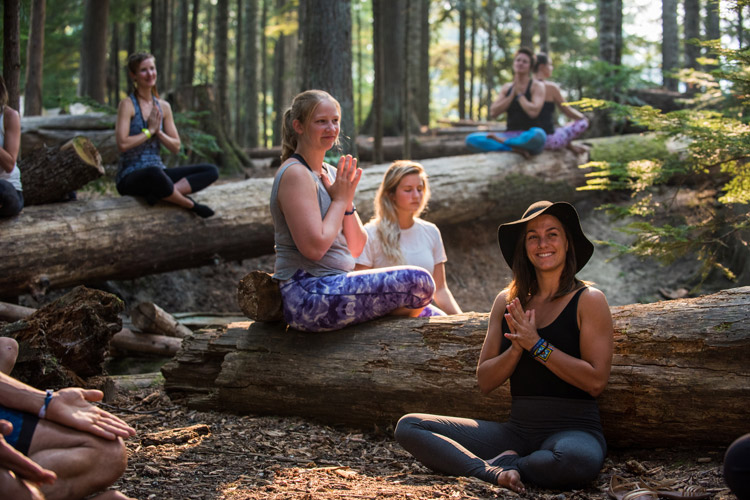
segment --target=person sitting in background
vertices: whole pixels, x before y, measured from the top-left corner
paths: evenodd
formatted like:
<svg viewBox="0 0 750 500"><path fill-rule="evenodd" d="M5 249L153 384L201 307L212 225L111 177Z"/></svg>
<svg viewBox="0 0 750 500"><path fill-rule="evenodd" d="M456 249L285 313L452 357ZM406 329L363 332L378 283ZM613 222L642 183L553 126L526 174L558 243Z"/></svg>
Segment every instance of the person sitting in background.
<svg viewBox="0 0 750 500"><path fill-rule="evenodd" d="M121 153L116 180L117 191L122 195L143 196L151 206L160 200L183 207L204 218L212 216L215 212L207 206L195 202L187 195L202 190L218 179L218 168L209 164L189 165L167 169L160 158L160 148L162 144L173 153L179 152L181 143L169 103L159 98L156 86L157 74L154 55L146 53L134 53L129 56L127 64L128 74L134 85L131 94L120 102L118 109L115 134L118 147Z"/></svg>
<svg viewBox="0 0 750 500"><path fill-rule="evenodd" d="M495 118L506 112L506 131L500 134L495 133L477 132L468 135L465 141L468 147L481 151L513 151L526 156L542 153L546 139L546 133L539 125L539 115L544 104L545 92L544 84L532 77L531 71L534 64L534 52L522 46L514 56L513 69L514 79L502 86L498 98L490 105L490 117Z"/></svg>
<svg viewBox="0 0 750 500"><path fill-rule="evenodd" d="M337 143L340 130L340 105L329 93L318 90L309 90L296 95L291 106L284 114L282 125L282 164L275 176L270 199L270 210L273 218L276 261L273 278L280 283L283 317L290 327L303 331L318 332L335 330L387 315L418 316L431 301L435 287L433 279L426 270L412 266L399 266L383 269L354 272L355 258L359 256L367 241L367 235L352 201L363 171L350 155L342 156L336 169L324 161L326 152Z"/></svg>
<svg viewBox="0 0 750 500"><path fill-rule="evenodd" d="M513 279L508 287L499 293L491 310L487 332L477 366L477 382L482 393L488 394L510 380L511 411L508 423L424 414L409 414L400 419L395 430L396 440L418 460L431 469L448 474L476 477L520 493L525 491L525 481L544 488L565 489L579 488L596 478L604 462L606 447L596 399L604 390L610 374L613 352L613 325L611 313L604 294L575 277L590 258L595 248L583 233L576 209L569 203L541 201L531 205L519 220L503 224L498 229L498 239L504 259L512 269Z"/></svg>
<svg viewBox="0 0 750 500"><path fill-rule="evenodd" d="M534 77L539 81L543 82L545 89L545 95L544 104L539 116L540 126L545 130L547 137L544 148L550 150L562 149L567 147L577 154L583 153L585 149L573 145L572 141L581 135L588 128L589 123L583 114L565 103L558 85L548 80L551 75L553 67L546 53L538 53L534 67ZM574 122L561 127L555 128L555 107Z"/></svg>
<svg viewBox="0 0 750 500"><path fill-rule="evenodd" d="M364 226L369 236L362 254L356 259L356 271L404 264L418 266L429 271L435 282L434 305L425 307L420 317L450 314L458 314L462 312L455 300L447 284L445 269L446 255L439 229L436 225L419 218L430 198L430 189L427 175L421 164L407 160L393 162L386 172L374 200L374 217Z"/></svg>
<svg viewBox="0 0 750 500"><path fill-rule="evenodd" d="M92 500L124 500L129 498L116 491L103 491L121 477L127 465L126 450L122 439L134 435L136 431L120 419L90 403L103 399L102 391L77 388L66 388L56 391L40 391L9 376L18 352L18 346L14 339L2 337L0 341L0 441L0 491L6 499L78 500L99 492Z"/></svg>
<svg viewBox="0 0 750 500"><path fill-rule="evenodd" d="M4 79L0 75L0 217L9 217L20 213L24 205L20 172L17 163L17 159L20 146L21 130L19 112L7 106L8 94Z"/></svg>

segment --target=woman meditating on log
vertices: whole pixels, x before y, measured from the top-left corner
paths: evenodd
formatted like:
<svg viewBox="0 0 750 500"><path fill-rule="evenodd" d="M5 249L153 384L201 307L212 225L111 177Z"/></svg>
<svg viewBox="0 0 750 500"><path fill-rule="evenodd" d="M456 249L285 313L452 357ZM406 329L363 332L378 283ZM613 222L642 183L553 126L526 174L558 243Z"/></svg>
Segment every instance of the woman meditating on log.
<svg viewBox="0 0 750 500"><path fill-rule="evenodd" d="M541 201L530 206L521 219L499 226L498 237L501 250L514 275L510 285L497 296L490 314L488 329L477 367L479 389L486 395L509 380L512 398L510 420L504 423L424 414L410 414L401 418L395 431L397 441L426 466L443 473L471 476L523 493L525 482L545 488L565 489L579 487L596 478L604 460L606 449L596 398L603 390L609 378L613 351L613 326L610 310L603 293L574 277L593 254L593 244L584 236L576 210L569 203Z"/></svg>
<svg viewBox="0 0 750 500"><path fill-rule="evenodd" d="M0 75L0 217L9 217L18 214L22 209L24 205L20 172L17 163L17 157L19 152L21 133L19 112L7 106L8 94L4 79Z"/></svg>
<svg viewBox="0 0 750 500"><path fill-rule="evenodd" d="M297 95L283 117L282 130L282 164L275 177L271 194L270 207L274 223L276 260L273 278L279 281L284 319L294 329L316 332L334 330L389 314L416 316L431 302L435 287L433 279L425 269L409 266L354 272L355 260L362 252L368 238L352 201L362 174L355 159L348 155L341 157L336 168L324 162L325 153L337 144L340 127L340 105L330 94L319 90L308 90Z"/></svg>
<svg viewBox="0 0 750 500"><path fill-rule="evenodd" d="M218 179L218 168L210 164L189 165L167 169L160 158L160 148L162 144L173 153L179 152L181 143L169 103L159 98L156 86L157 74L154 55L146 53L137 53L129 55L127 64L129 78L134 82L131 94L119 103L115 132L117 144L121 153L115 186L121 195L142 196L152 205L161 200L183 207L204 218L212 216L215 212L207 206L195 202L187 195L202 190Z"/></svg>
<svg viewBox="0 0 750 500"><path fill-rule="evenodd" d="M481 132L469 134L465 141L468 146L481 151L512 151L525 155L542 153L546 139L546 132L540 127L539 116L544 103L545 93L544 84L532 77L531 71L534 64L534 56L531 50L521 47L514 56L513 69L514 79L502 86L498 98L490 105L490 117L495 118L506 112L506 131L500 134Z"/></svg>
<svg viewBox="0 0 750 500"><path fill-rule="evenodd" d="M572 145L572 141L581 135L589 127L589 122L582 113L566 104L558 85L548 80L551 75L553 67L546 53L538 53L534 67L534 77L539 81L543 82L545 89L545 97L543 106L539 116L540 125L545 131L547 135L545 149L552 150L567 148L571 149L574 153L579 154L586 150L580 147ZM555 128L555 107L574 122L561 127Z"/></svg>
<svg viewBox="0 0 750 500"><path fill-rule="evenodd" d="M425 307L420 316L434 316L450 314L458 314L462 312L455 300L447 284L445 269L446 255L440 232L436 225L419 218L430 198L430 190L427 174L421 164L407 160L401 160L393 163L386 172L374 200L375 217L364 226L369 237L362 253L356 260L355 270L363 270L405 264L418 266L429 271L435 282L436 287L432 304Z"/></svg>

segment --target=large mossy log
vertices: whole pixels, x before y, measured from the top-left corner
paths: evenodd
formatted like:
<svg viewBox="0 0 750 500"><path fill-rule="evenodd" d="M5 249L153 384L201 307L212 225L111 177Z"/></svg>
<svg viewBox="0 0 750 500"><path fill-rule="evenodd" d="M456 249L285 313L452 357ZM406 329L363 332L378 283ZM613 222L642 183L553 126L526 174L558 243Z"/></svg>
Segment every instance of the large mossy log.
<svg viewBox="0 0 750 500"><path fill-rule="evenodd" d="M141 200L129 197L113 198L29 207L16 217L0 220L0 255L0 296L26 293L33 289L56 288L109 279L128 279L150 274L205 265L219 258L230 260L248 258L273 252L273 228L268 202L273 180L269 178L254 178L243 181L212 186L194 196L195 200L210 205L217 214L209 219L202 219L183 209L164 203L151 207ZM512 153L479 154L426 160L422 161L430 177L432 196L426 219L438 224L456 224L489 216L495 221L502 222L515 218L534 200L543 199L576 201L584 195L575 189L585 183L585 171L579 168L579 159L569 151L544 153L529 160ZM361 218L366 221L372 214L372 202L388 163L367 168L355 198Z"/></svg>
<svg viewBox="0 0 750 500"><path fill-rule="evenodd" d="M426 319L388 318L330 333L310 334L285 329L282 324L239 323L222 330L204 330L184 339L182 350L163 369L166 390L173 397L185 400L190 407L243 413L305 416L334 424L347 424L369 428L375 425L390 425L406 412L425 412L498 420L507 419L511 402L508 383L487 397L479 394L474 371L487 327L488 314L469 313L461 315ZM696 298L612 308L615 324L615 351L610 382L599 400L605 432L610 445L648 447L708 444L726 444L747 431L747 414L750 402L750 286Z"/></svg>

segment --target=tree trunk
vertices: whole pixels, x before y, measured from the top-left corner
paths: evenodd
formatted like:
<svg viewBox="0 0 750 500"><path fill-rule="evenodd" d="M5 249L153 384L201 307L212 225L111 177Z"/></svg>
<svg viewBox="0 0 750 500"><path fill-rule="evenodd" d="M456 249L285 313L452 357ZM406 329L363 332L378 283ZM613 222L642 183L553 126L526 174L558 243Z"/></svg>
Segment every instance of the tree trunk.
<svg viewBox="0 0 750 500"><path fill-rule="evenodd" d="M487 0L487 17L488 21L487 40L487 53L485 73L486 83L486 119L491 121L490 112L490 108L492 101L492 95L494 84L494 76L495 70L494 66L493 37L495 21L495 4L494 0Z"/></svg>
<svg viewBox="0 0 750 500"><path fill-rule="evenodd" d="M376 163L383 163L383 147L384 125L383 117L385 76L384 75L385 68L384 61L385 56L383 39L384 35L384 10L382 6L384 0L373 0L373 40L374 44L373 53L374 71L373 96L372 107L370 113L373 118L373 161ZM365 129L365 124L362 124L362 128Z"/></svg>
<svg viewBox="0 0 750 500"><path fill-rule="evenodd" d="M105 172L98 152L91 142L83 137L77 137L61 146L53 147L40 147L23 157L19 165L24 184L24 201L26 206L37 205L59 201L69 193L81 188L89 182L102 176Z"/></svg>
<svg viewBox="0 0 750 500"><path fill-rule="evenodd" d="M257 41L258 35L258 0L245 0L244 23L244 54L242 80L243 84L242 89L243 98L241 107L243 119L242 124L243 135L241 142L242 146L252 148L258 146L259 138L258 115L258 45Z"/></svg>
<svg viewBox="0 0 750 500"><path fill-rule="evenodd" d="M116 21L112 21L112 31L110 39L109 65L108 63L109 72L107 76L107 92L109 105L113 108L117 108L120 98L120 63L119 59L120 43L119 25Z"/></svg>
<svg viewBox="0 0 750 500"><path fill-rule="evenodd" d="M13 322L26 318L35 312L35 309L4 302L0 302L0 321Z"/></svg>
<svg viewBox="0 0 750 500"><path fill-rule="evenodd" d="M168 18L169 12L167 6L167 0L151 0L151 20L150 51L154 55L158 71L158 86L164 91L170 88L169 84L168 47Z"/></svg>
<svg viewBox="0 0 750 500"><path fill-rule="evenodd" d="M471 0L471 11L470 9L471 23L470 50L469 75L469 105L467 118L470 120L477 116L474 111L474 102L475 90L474 86L476 75L476 68L475 64L476 54L476 43L478 7L477 4L477 0Z"/></svg>
<svg viewBox="0 0 750 500"><path fill-rule="evenodd" d="M177 15L178 21L175 26L177 43L177 61L175 78L177 88L188 86L192 84L188 73L190 60L188 38L189 30L189 0L178 0L177 11Z"/></svg>
<svg viewBox="0 0 750 500"><path fill-rule="evenodd" d="M679 48L678 37L677 14L677 0L662 0L662 71L663 85L667 90L674 91L678 91L678 80L674 77L673 72L676 71L679 65Z"/></svg>
<svg viewBox="0 0 750 500"><path fill-rule="evenodd" d="M341 123L340 138L342 153L356 155L352 71L351 0L340 0L336 2L320 2L316 0L300 0L299 7L301 83L302 89L319 89L327 91L338 100L341 108Z"/></svg>
<svg viewBox="0 0 750 500"><path fill-rule="evenodd" d="M8 100L7 105L20 112L20 69L21 65L20 54L20 36L19 25L20 21L19 0L4 2L3 15L3 75L8 95Z"/></svg>
<svg viewBox="0 0 750 500"><path fill-rule="evenodd" d="M228 140L232 135L231 130L231 121L229 112L228 87L228 34L229 0L218 0L217 4L216 19L216 36L214 50L215 60L214 71L217 99L216 108L218 112L218 121L221 125Z"/></svg>
<svg viewBox="0 0 750 500"><path fill-rule="evenodd" d="M458 61L458 111L459 119L466 119L466 40L467 18L467 9L465 0L459 0L458 4L459 26Z"/></svg>
<svg viewBox="0 0 750 500"><path fill-rule="evenodd" d="M418 28L420 33L419 52L419 68L416 80L418 86L418 90L416 98L416 115L420 124L424 126L430 126L430 120L431 89L430 80L430 0L419 0L419 7Z"/></svg>
<svg viewBox="0 0 750 500"><path fill-rule="evenodd" d="M41 115L43 106L42 91L42 87L44 43L44 29L46 13L46 0L33 0L31 6L31 18L29 36L27 47L27 62L26 77L24 97L24 116L34 116Z"/></svg>
<svg viewBox="0 0 750 500"><path fill-rule="evenodd" d="M174 356L180 348L182 343L182 339L178 338L161 335L144 333L135 333L125 327L113 336L110 343L113 348L119 351L135 352L139 353L169 357Z"/></svg>
<svg viewBox="0 0 750 500"><path fill-rule="evenodd" d="M273 252L273 227L268 205L272 178L252 178L245 181L212 186L194 196L197 202L206 204L216 211L216 216L204 220L181 208L165 203L150 208L143 200L130 197L103 199L26 208L18 217L0 220L0 256L0 288L6 295L25 293L32 289L65 287L92 281L133 278L144 275L204 265L218 258L229 260L248 258ZM578 160L572 152L546 152L526 161L519 155L493 153L427 160L422 162L431 178L432 199L427 219L439 225L473 220L491 213L495 221L511 220L525 209L529 199L577 200L585 196L575 188L585 184L585 172L578 167ZM369 167L360 182L355 200L363 220L371 218L373 200L388 164ZM23 253L15 250L18 242L23 242Z"/></svg>
<svg viewBox="0 0 750 500"><path fill-rule="evenodd" d="M83 27L80 66L80 77L78 89L78 96L88 97L103 105L106 101L106 83L107 29L109 10L109 0L85 0L85 11Z"/></svg>
<svg viewBox="0 0 750 500"><path fill-rule="evenodd" d="M547 0L539 0L537 9L539 30L539 51L548 54L550 50L549 45L549 33L547 9Z"/></svg>
<svg viewBox="0 0 750 500"><path fill-rule="evenodd" d="M684 67L690 69L700 69L697 61L700 56L701 47L696 44L694 40L700 39L700 23L701 19L700 10L700 0L684 0L684 10L685 14L684 21L684 46L685 58Z"/></svg>
<svg viewBox="0 0 750 500"><path fill-rule="evenodd" d="M0 336L14 338L19 344L19 356L11 375L37 388L56 388L73 385L82 385L82 378L95 376L103 374L102 365L111 337L122 328L119 316L124 307L123 302L113 295L100 291L77 287L66 295L41 308L26 318L0 328Z"/></svg>
<svg viewBox="0 0 750 500"><path fill-rule="evenodd" d="M266 147L268 139L268 124L267 95L268 89L267 84L268 66L267 43L267 38L265 32L267 24L267 18L268 4L271 0L263 0L262 9L260 30L261 44L261 70L260 74L261 100L261 111L262 133L259 146Z"/></svg>
<svg viewBox="0 0 750 500"><path fill-rule="evenodd" d="M281 32L277 39L274 51L273 85L273 98L275 114L272 127L273 144L281 145L281 124L284 111L290 106L293 98L300 90L298 70L294 63L297 59L297 35L286 35ZM292 13L292 2L288 0L277 0L276 7L279 23L290 23L294 21Z"/></svg>
<svg viewBox="0 0 750 500"><path fill-rule="evenodd" d="M182 399L192 408L258 414L291 415L317 419L330 424L347 424L371 429L373 425L391 425L406 412L425 412L494 420L507 420L511 401L508 383L488 396L480 395L476 385L475 368L488 323L488 314L467 313L443 318L419 319L386 318L334 332L313 334L296 332L280 324L249 323L224 330L204 330L183 340L183 350L163 368L166 389L171 397ZM698 298L613 307L615 351L609 384L599 401L605 435L610 446L659 447L727 444L747 430L747 409L750 402L750 366L746 361L750 355L750 286Z"/></svg>
<svg viewBox="0 0 750 500"><path fill-rule="evenodd" d="M200 8L200 0L193 0L192 5L191 30L190 45L190 50L188 56L188 65L186 79L191 85L195 77L195 61L197 44L197 40L199 35L198 24L198 19Z"/></svg>
<svg viewBox="0 0 750 500"><path fill-rule="evenodd" d="M599 28L598 32L599 44L599 58L603 61L607 62L611 64L616 64L616 36L615 29L616 23L615 0L598 0L599 10Z"/></svg>
<svg viewBox="0 0 750 500"><path fill-rule="evenodd" d="M102 113L92 113L83 115L73 115L41 116L24 118L21 122L21 159L32 153L36 148L58 145L69 141L78 136L82 136L89 140L99 152L104 164L117 164L119 154L114 135L114 128L115 116Z"/></svg>
<svg viewBox="0 0 750 500"><path fill-rule="evenodd" d="M131 323L142 332L161 335L169 337L180 338L184 338L191 334L191 330L177 321L173 316L152 302L143 302L136 305L130 312Z"/></svg>
<svg viewBox="0 0 750 500"><path fill-rule="evenodd" d="M230 108L234 113L234 138L237 143L243 147L247 147L243 142L244 133L243 114L244 103L243 94L243 67L247 66L243 62L245 39L247 35L243 20L243 15L244 7L243 0L236 0L236 9L235 38L237 42L234 53L235 57L235 92L234 101L235 105Z"/></svg>
<svg viewBox="0 0 750 500"><path fill-rule="evenodd" d="M520 35L521 46L529 48L534 53L534 46L533 37L535 32L534 19L534 11L532 3L528 1L523 1L519 12L520 14L521 36Z"/></svg>
<svg viewBox="0 0 750 500"><path fill-rule="evenodd" d="M138 24L137 20L140 12L140 0L129 0L130 6L129 11L130 17L125 29L125 49L128 55L135 53L137 44L137 32Z"/></svg>
<svg viewBox="0 0 750 500"><path fill-rule="evenodd" d="M704 24L705 34L706 40L720 40L721 36L720 21L720 0L707 0L706 5L706 12ZM717 68L717 65L713 64L708 64L705 70L710 71ZM713 58L718 57L713 52L709 50L708 57Z"/></svg>

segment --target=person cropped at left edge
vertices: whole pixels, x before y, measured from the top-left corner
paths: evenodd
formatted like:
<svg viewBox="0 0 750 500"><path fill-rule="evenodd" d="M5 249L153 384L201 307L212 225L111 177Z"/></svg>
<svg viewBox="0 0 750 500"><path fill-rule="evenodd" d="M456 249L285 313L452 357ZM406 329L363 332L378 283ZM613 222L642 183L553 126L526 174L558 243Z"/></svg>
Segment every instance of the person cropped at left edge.
<svg viewBox="0 0 750 500"><path fill-rule="evenodd" d="M127 72L134 85L131 94L120 102L118 109L115 134L118 148L121 152L115 186L121 195L142 196L152 205L161 200L187 209L204 218L212 216L214 212L210 207L194 202L188 195L202 190L218 179L218 168L212 164L203 164L166 168L160 157L160 148L162 144L173 153L178 153L181 143L169 103L159 98L156 86L157 74L154 56L148 53L135 53L128 57Z"/></svg>
<svg viewBox="0 0 750 500"><path fill-rule="evenodd" d="M17 214L22 210L24 203L20 172L17 165L17 158L20 146L21 131L19 112L7 106L8 94L4 79L0 75L0 217L9 217Z"/></svg>

